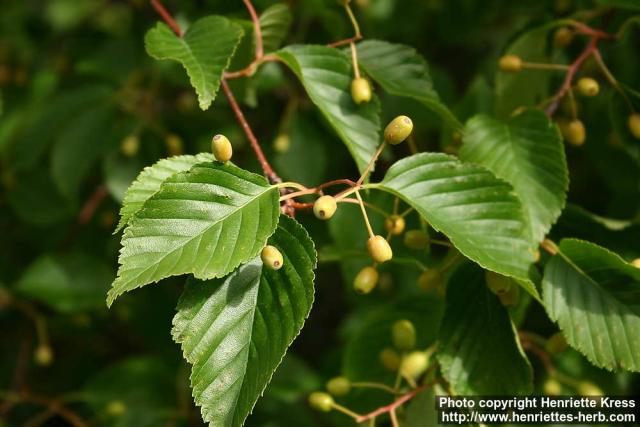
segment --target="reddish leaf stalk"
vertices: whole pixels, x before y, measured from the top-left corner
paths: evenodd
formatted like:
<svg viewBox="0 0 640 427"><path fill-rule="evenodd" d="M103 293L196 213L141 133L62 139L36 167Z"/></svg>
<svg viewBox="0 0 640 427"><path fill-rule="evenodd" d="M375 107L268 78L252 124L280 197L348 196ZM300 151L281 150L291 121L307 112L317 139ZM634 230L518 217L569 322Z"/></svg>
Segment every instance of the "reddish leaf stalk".
<svg viewBox="0 0 640 427"><path fill-rule="evenodd" d="M250 0L242 0L247 8L252 20L254 28L255 40L256 45L255 49L255 53L256 59L261 59L264 53L263 48L263 41L259 19L255 9L252 4Z"/></svg>
<svg viewBox="0 0 640 427"><path fill-rule="evenodd" d="M84 225L90 222L98 208L105 199L108 193L105 185L99 185L96 189L85 203L82 208L78 216L77 222L81 225Z"/></svg>
<svg viewBox="0 0 640 427"><path fill-rule="evenodd" d="M388 413L394 410L405 403L410 400L418 394L426 389L435 383L435 381L417 388L403 395L389 405L383 406L367 414L361 416L356 419L356 423L361 423L386 413Z"/></svg>
<svg viewBox="0 0 640 427"><path fill-rule="evenodd" d="M571 88L572 83L583 62L597 50L597 42L602 38L598 33L594 33L583 51L569 67L562 85L553 97L553 100L547 108L546 113L550 117L554 114L558 107L560 101L563 97Z"/></svg>
<svg viewBox="0 0 640 427"><path fill-rule="evenodd" d="M178 37L182 37L182 31L177 23L161 2L160 0L151 0L151 4L157 12L163 19L167 25L171 28Z"/></svg>

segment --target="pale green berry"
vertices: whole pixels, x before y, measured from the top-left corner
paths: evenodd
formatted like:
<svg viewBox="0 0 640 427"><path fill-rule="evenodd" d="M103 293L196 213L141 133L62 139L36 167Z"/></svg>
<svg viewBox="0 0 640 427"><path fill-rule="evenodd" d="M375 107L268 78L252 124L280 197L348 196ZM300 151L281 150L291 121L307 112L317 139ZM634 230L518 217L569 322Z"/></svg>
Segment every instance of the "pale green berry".
<svg viewBox="0 0 640 427"><path fill-rule="evenodd" d="M566 349L568 345L565 337L562 332L557 332L548 339L545 344L545 348L550 354L554 355L558 354L562 352Z"/></svg>
<svg viewBox="0 0 640 427"><path fill-rule="evenodd" d="M507 292L514 286L513 282L511 278L489 271L485 271L485 281L487 286L491 292L497 295L503 294Z"/></svg>
<svg viewBox="0 0 640 427"><path fill-rule="evenodd" d="M264 265L268 268L274 270L279 270L283 265L283 257L280 251L275 247L270 245L266 245L263 249L261 253L261 258Z"/></svg>
<svg viewBox="0 0 640 427"><path fill-rule="evenodd" d="M385 229L392 235L398 235L402 234L405 228L406 223L403 217L399 215L389 215L385 220Z"/></svg>
<svg viewBox="0 0 640 427"><path fill-rule="evenodd" d="M543 384L543 392L545 395L552 396L557 396L561 394L562 392L562 386L556 379L552 378L547 378Z"/></svg>
<svg viewBox="0 0 640 427"><path fill-rule="evenodd" d="M334 401L331 395L325 392L314 392L309 395L308 402L312 408L322 412L329 412L333 409Z"/></svg>
<svg viewBox="0 0 640 427"><path fill-rule="evenodd" d="M370 101L372 97L372 92L371 87L367 79L360 77L352 80L351 87L351 93L353 101L357 104L366 103Z"/></svg>
<svg viewBox="0 0 640 427"><path fill-rule="evenodd" d="M383 263L391 259L393 255L392 250L390 246L385 238L379 235L376 235L369 238L367 242L367 249L370 256L374 261L379 263Z"/></svg>
<svg viewBox="0 0 640 427"><path fill-rule="evenodd" d="M591 78L586 77L578 80L577 85L578 90L580 94L586 97L591 97L596 96L599 92L599 85L597 81Z"/></svg>
<svg viewBox="0 0 640 427"><path fill-rule="evenodd" d="M418 278L418 286L425 291L439 288L442 284L443 278L442 274L439 269L431 268L424 271Z"/></svg>
<svg viewBox="0 0 640 427"><path fill-rule="evenodd" d="M351 382L345 377L340 376L333 378L327 382L326 387L327 391L331 394L338 397L346 395L350 392L351 388Z"/></svg>
<svg viewBox="0 0 640 427"><path fill-rule="evenodd" d="M334 197L329 195L325 195L318 198L315 202L313 206L313 210L314 214L318 219L327 220L333 216L337 209L337 203Z"/></svg>
<svg viewBox="0 0 640 427"><path fill-rule="evenodd" d="M34 355L34 359L35 363L41 366L48 366L52 364L54 358L52 350L50 346L45 344L40 344L35 350Z"/></svg>
<svg viewBox="0 0 640 427"><path fill-rule="evenodd" d="M414 380L421 376L426 370L428 366L429 359L425 352L419 351L415 351L408 354L402 361L400 367L400 372L402 376L410 380Z"/></svg>
<svg viewBox="0 0 640 427"><path fill-rule="evenodd" d="M515 55L504 55L499 60L499 67L501 71L506 72L512 72L514 73L519 71L522 69L523 63L520 57Z"/></svg>
<svg viewBox="0 0 640 427"><path fill-rule="evenodd" d="M404 235L403 241L406 246L412 249L417 250L422 250L428 247L430 242L430 238L427 232L423 230L417 229L412 230L408 230Z"/></svg>
<svg viewBox="0 0 640 427"><path fill-rule="evenodd" d="M384 140L388 143L392 145L396 145L404 141L411 133L413 129L413 124L411 119L407 116L401 115L392 120L387 126L384 131Z"/></svg>
<svg viewBox="0 0 640 427"><path fill-rule="evenodd" d="M360 270L356 276L353 284L355 291L361 294L367 294L371 292L376 286L378 282L379 278L379 274L375 268L371 266L367 266Z"/></svg>
<svg viewBox="0 0 640 427"><path fill-rule="evenodd" d="M389 347L382 349L379 355L380 361L383 366L387 369L391 371L397 371L400 365L401 359L397 351Z"/></svg>
<svg viewBox="0 0 640 427"><path fill-rule="evenodd" d="M411 321L404 319L395 322L392 327L392 340L396 348L402 351L407 351L411 350L415 347L416 341L416 332L415 327Z"/></svg>
<svg viewBox="0 0 640 427"><path fill-rule="evenodd" d="M218 161L223 163L228 161L232 158L233 150L232 146L230 142L226 136L220 134L216 134L212 139L212 151L215 157Z"/></svg>

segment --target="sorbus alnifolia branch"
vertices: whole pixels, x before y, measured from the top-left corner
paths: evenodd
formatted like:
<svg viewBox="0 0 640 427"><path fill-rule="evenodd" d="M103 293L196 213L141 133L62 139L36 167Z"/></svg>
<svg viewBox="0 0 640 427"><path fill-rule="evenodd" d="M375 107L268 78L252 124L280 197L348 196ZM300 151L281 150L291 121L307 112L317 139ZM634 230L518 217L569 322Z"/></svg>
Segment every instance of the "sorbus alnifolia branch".
<svg viewBox="0 0 640 427"><path fill-rule="evenodd" d="M151 4L157 12L163 19L165 22L178 37L182 37L182 31L177 23L163 5L160 0L151 0Z"/></svg>
<svg viewBox="0 0 640 427"><path fill-rule="evenodd" d="M361 423L386 413L389 413L402 405L413 398L418 394L423 391L424 391L439 381L435 380L429 383L412 390L407 393L403 395L392 403L388 405L381 407L370 413L361 416L356 419L356 422Z"/></svg>
<svg viewBox="0 0 640 427"><path fill-rule="evenodd" d="M362 35L358 35L352 37L334 42L327 44L327 47L335 48L339 47L358 41L362 39Z"/></svg>
<svg viewBox="0 0 640 427"><path fill-rule="evenodd" d="M386 141L383 141L378 148L376 152L365 169L360 177L356 183L358 186L362 184L370 172L379 156L382 152L386 146Z"/></svg>
<svg viewBox="0 0 640 427"><path fill-rule="evenodd" d="M359 79L361 77L360 74L357 56L357 52L356 48L355 43L351 42L350 45L351 54L353 67L354 71L354 75L355 79Z"/></svg>
<svg viewBox="0 0 640 427"><path fill-rule="evenodd" d="M365 207L361 197L358 190L356 188L355 193L356 197L359 203L368 232L370 238L374 236L374 233L371 226Z"/></svg>
<svg viewBox="0 0 640 427"><path fill-rule="evenodd" d="M361 38L362 37L359 25L354 15L350 5L349 2L345 2L344 5L345 9L354 29L355 37Z"/></svg>
<svg viewBox="0 0 640 427"><path fill-rule="evenodd" d="M263 41L260 23L259 18L250 0L243 0L244 3L251 17L254 29L255 41L255 55L256 59L262 58L264 53L263 50Z"/></svg>

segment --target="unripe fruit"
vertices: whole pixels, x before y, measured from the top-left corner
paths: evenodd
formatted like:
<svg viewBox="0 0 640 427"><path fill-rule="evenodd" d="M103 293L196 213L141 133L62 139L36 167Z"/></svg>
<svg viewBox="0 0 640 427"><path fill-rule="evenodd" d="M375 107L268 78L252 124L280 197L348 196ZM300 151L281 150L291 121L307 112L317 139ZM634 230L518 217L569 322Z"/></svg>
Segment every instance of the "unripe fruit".
<svg viewBox="0 0 640 427"><path fill-rule="evenodd" d="M280 251L275 247L270 245L266 245L263 249L261 253L261 257L262 261L267 268L274 270L279 270L283 265L283 257Z"/></svg>
<svg viewBox="0 0 640 427"><path fill-rule="evenodd" d="M408 320L404 319L395 322L392 327L392 340L396 348L403 351L407 351L411 350L415 347L416 341L416 331L414 326L412 322Z"/></svg>
<svg viewBox="0 0 640 427"><path fill-rule="evenodd" d="M360 77L352 80L351 87L351 93L353 101L357 104L366 103L370 101L372 97L372 92L371 87L367 79Z"/></svg>
<svg viewBox="0 0 640 427"><path fill-rule="evenodd" d="M385 229L392 235L401 235L404 230L406 224L404 218L398 215L389 215L385 220Z"/></svg>
<svg viewBox="0 0 640 427"><path fill-rule="evenodd" d="M380 361L383 366L387 369L391 371L397 371L400 365L401 360L399 355L396 350L387 347L382 350L379 355Z"/></svg>
<svg viewBox="0 0 640 427"><path fill-rule="evenodd" d="M566 130L566 137L568 142L572 145L576 146L580 146L584 144L586 137L586 131L584 126L581 121L576 119L568 123Z"/></svg>
<svg viewBox="0 0 640 427"><path fill-rule="evenodd" d="M379 274L375 268L371 266L367 266L362 269L355 277L353 286L356 292L360 294L367 294L371 292L376 286L378 282L379 278Z"/></svg>
<svg viewBox="0 0 640 427"><path fill-rule="evenodd" d="M138 153L140 144L139 138L135 135L129 135L122 141L120 147L122 154L126 157L134 157Z"/></svg>
<svg viewBox="0 0 640 427"><path fill-rule="evenodd" d="M569 45L573 39L575 33L569 28L565 27L561 27L555 31L553 39L554 39L554 44L559 47L563 47Z"/></svg>
<svg viewBox="0 0 640 427"><path fill-rule="evenodd" d="M290 138L288 134L279 134L276 138L273 143L273 148L276 152L281 154L289 151L291 143Z"/></svg>
<svg viewBox="0 0 640 427"><path fill-rule="evenodd" d="M335 396L342 396L346 395L350 392L351 388L351 382L347 378L343 377L335 377L327 382L326 387L327 391L331 394Z"/></svg>
<svg viewBox="0 0 640 427"><path fill-rule="evenodd" d="M591 97L596 96L599 92L599 85L597 81L591 78L585 77L578 80L577 87L580 94L587 97Z"/></svg>
<svg viewBox="0 0 640 427"><path fill-rule="evenodd" d="M628 121L628 127L630 132L636 139L640 139L640 113L634 113L629 116Z"/></svg>
<svg viewBox="0 0 640 427"><path fill-rule="evenodd" d="M53 361L53 354L52 350L50 346L45 344L40 344L36 349L34 353L34 360L37 365L42 366L49 366Z"/></svg>
<svg viewBox="0 0 640 427"><path fill-rule="evenodd" d="M416 229L414 230L409 230L405 233L404 238L404 245L412 249L418 250L422 250L426 248L429 244L430 238L427 232L423 230Z"/></svg>
<svg viewBox="0 0 640 427"><path fill-rule="evenodd" d="M491 292L497 295L504 294L510 290L513 286L513 281L508 277L489 271L485 271L485 280L487 286Z"/></svg>
<svg viewBox="0 0 640 427"><path fill-rule="evenodd" d="M393 255L392 250L385 238L379 235L376 235L369 238L367 242L367 249L370 256L374 261L379 263L383 263L391 259Z"/></svg>
<svg viewBox="0 0 640 427"><path fill-rule="evenodd" d="M415 351L408 354L402 361L400 367L400 372L402 376L411 380L415 380L417 378L425 372L428 366L428 356L424 352L420 351Z"/></svg>
<svg viewBox="0 0 640 427"><path fill-rule="evenodd" d="M165 142L169 155L174 156L183 154L184 151L182 139L177 135L173 134L168 134L165 138Z"/></svg>
<svg viewBox="0 0 640 427"><path fill-rule="evenodd" d="M334 197L329 195L324 195L326 196L322 196L316 200L313 206L313 210L314 214L318 219L327 220L333 216L337 209L337 203Z"/></svg>
<svg viewBox="0 0 640 427"><path fill-rule="evenodd" d="M631 261L631 265L632 265L637 268L640 268L640 258L637 258Z"/></svg>
<svg viewBox="0 0 640 427"><path fill-rule="evenodd" d="M582 396L603 396L604 394L602 390L596 385L588 381L581 381L577 387L577 393Z"/></svg>
<svg viewBox="0 0 640 427"><path fill-rule="evenodd" d="M329 412L333 409L334 401L331 395L327 393L323 392L314 392L309 395L308 402L312 408L322 412Z"/></svg>
<svg viewBox="0 0 640 427"><path fill-rule="evenodd" d="M506 307L513 307L517 305L519 301L520 293L520 287L514 284L508 291L497 295L502 305Z"/></svg>
<svg viewBox="0 0 640 427"><path fill-rule="evenodd" d="M436 289L441 286L443 278L441 273L439 269L434 268L425 270L418 278L417 282L419 287L425 291Z"/></svg>
<svg viewBox="0 0 640 427"><path fill-rule="evenodd" d="M562 386L556 379L552 378L547 378L543 384L543 391L544 395L553 396L557 396L561 394L562 392Z"/></svg>
<svg viewBox="0 0 640 427"><path fill-rule="evenodd" d="M545 348L549 354L555 355L560 353L567 349L567 342L564 336L561 332L557 332L548 339L545 344Z"/></svg>
<svg viewBox="0 0 640 427"><path fill-rule="evenodd" d="M411 133L413 129L413 124L410 118L406 116L402 115L392 120L387 126L384 131L384 140L388 143L392 145L396 145L404 141Z"/></svg>
<svg viewBox="0 0 640 427"><path fill-rule="evenodd" d="M117 417L123 415L126 411L126 406L122 401L118 400L114 400L109 402L106 408L106 414L112 417Z"/></svg>
<svg viewBox="0 0 640 427"><path fill-rule="evenodd" d="M520 57L515 55L504 55L499 60L499 68L504 72L519 72L522 68L522 61Z"/></svg>
<svg viewBox="0 0 640 427"><path fill-rule="evenodd" d="M229 140L224 135L218 134L212 138L212 151L217 160L223 163L229 161L232 157L233 151L232 146Z"/></svg>

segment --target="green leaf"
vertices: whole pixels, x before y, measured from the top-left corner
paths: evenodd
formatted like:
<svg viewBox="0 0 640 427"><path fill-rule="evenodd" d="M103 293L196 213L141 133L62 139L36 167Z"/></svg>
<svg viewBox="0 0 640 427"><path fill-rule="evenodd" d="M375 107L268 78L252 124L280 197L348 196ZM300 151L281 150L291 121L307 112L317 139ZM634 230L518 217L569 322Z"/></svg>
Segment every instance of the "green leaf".
<svg viewBox="0 0 640 427"><path fill-rule="evenodd" d="M285 48L276 53L292 70L301 81L311 100L317 106L348 148L360 171L364 170L378 147L380 140L379 102L375 99L363 105L356 105L351 98L350 91L350 85L353 78L352 67L348 58L342 52L328 47L312 45L302 46L297 45Z"/></svg>
<svg viewBox="0 0 640 427"><path fill-rule="evenodd" d="M437 114L449 125L455 129L461 129L462 125L452 112L443 104L434 88L427 64L423 57L411 47L400 44L394 44L377 40L368 40L357 44L358 60L359 64L371 78L380 84L384 90L393 95L412 98L418 101Z"/></svg>
<svg viewBox="0 0 640 427"><path fill-rule="evenodd" d="M151 166L144 169L130 186L125 195L120 213L120 220L115 232L119 231L127 225L135 214L140 210L145 202L154 194L159 191L163 182L174 175L188 170L196 164L214 160L215 158L212 154L206 153L201 153L197 155L184 155L163 159Z"/></svg>
<svg viewBox="0 0 640 427"><path fill-rule="evenodd" d="M16 291L23 295L41 302L63 313L71 313L97 309L103 307L104 295L114 277L110 266L96 258L85 254L76 253L63 255L44 255L40 257L29 266L15 286Z"/></svg>
<svg viewBox="0 0 640 427"><path fill-rule="evenodd" d="M513 193L510 185L498 179L490 172L480 166L462 163L455 157L439 153L421 153L400 160L389 169L383 181L369 186L390 192L401 198L427 220L433 228L445 234L461 253L487 269L516 278L527 279L529 265L533 262L535 249L528 238L529 232L520 201Z"/></svg>
<svg viewBox="0 0 640 427"><path fill-rule="evenodd" d="M488 290L484 280L484 272L479 268L471 264L464 264L454 273L447 289L447 305L439 334L439 345L437 355L443 375L449 383L454 394L459 395L521 395L530 393L532 389L532 369L519 344L516 330L509 317L507 310L502 306L497 297Z"/></svg>
<svg viewBox="0 0 640 427"><path fill-rule="evenodd" d="M637 0L597 0L597 3L604 6L616 7L617 8L635 10L640 10L640 3L637 2Z"/></svg>
<svg viewBox="0 0 640 427"><path fill-rule="evenodd" d="M611 370L620 368L632 371L640 371L640 287L640 269L633 267L617 255L595 244L575 239L564 239L559 244L560 253L552 258L545 267L543 283L543 296L546 310L553 321L557 321L569 344L585 355L594 365Z"/></svg>
<svg viewBox="0 0 640 427"><path fill-rule="evenodd" d="M289 6L283 3L276 3L263 11L259 18L263 42L263 48L265 53L271 52L277 50L281 45L288 33L293 19Z"/></svg>
<svg viewBox="0 0 640 427"><path fill-rule="evenodd" d="M264 267L259 257L243 265L227 278L202 282L194 280L189 282L179 302L172 332L175 341L181 344L184 356L193 366L191 380L195 402L201 409L204 421L213 427L241 426L265 388L288 348L302 327L313 302L313 285L316 257L313 243L304 229L293 219L283 216L274 235L268 241L281 250L284 258L283 268L276 271Z"/></svg>
<svg viewBox="0 0 640 427"><path fill-rule="evenodd" d="M159 191L145 202L142 209L134 215L124 233L119 260L118 276L108 294L107 304L111 305L116 298L123 293L170 276L193 273L196 278L205 279L221 277L231 272L242 263L256 256L276 227L279 214L279 193L277 188L269 185L264 178L229 164L214 162L196 165L186 172L178 173L164 182Z"/></svg>
<svg viewBox="0 0 640 427"><path fill-rule="evenodd" d="M568 173L562 140L556 125L552 123L542 111L529 110L505 122L483 115L475 116L466 123L464 135L464 144L460 152L460 159L482 165L491 171L498 177L510 183L522 202L532 233L533 243L541 242L556 221L565 205L568 182Z"/></svg>
<svg viewBox="0 0 640 427"><path fill-rule="evenodd" d="M96 160L107 150L110 136L111 124L116 112L108 105L99 105L79 113L60 133L52 149L51 156L51 174L54 182L62 195L69 199L75 199L82 181L94 168Z"/></svg>
<svg viewBox="0 0 640 427"><path fill-rule="evenodd" d="M165 23L157 23L156 27L148 31L145 37L145 46L148 54L156 59L168 59L180 62L185 69L190 79L191 84L197 92L201 109L206 110L214 100L224 71L228 66L236 48L243 34L242 27L221 16L208 16L200 19L191 25L183 36L179 38Z"/></svg>

